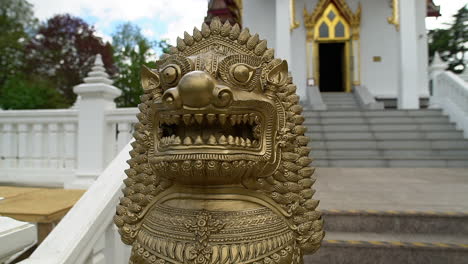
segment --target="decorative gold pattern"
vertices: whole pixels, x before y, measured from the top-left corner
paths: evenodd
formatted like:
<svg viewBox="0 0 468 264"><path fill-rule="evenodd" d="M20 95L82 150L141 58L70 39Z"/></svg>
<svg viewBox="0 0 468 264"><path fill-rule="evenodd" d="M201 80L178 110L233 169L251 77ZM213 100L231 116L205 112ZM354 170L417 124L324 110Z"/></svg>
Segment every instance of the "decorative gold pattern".
<svg viewBox="0 0 468 264"><path fill-rule="evenodd" d="M145 93L141 98L139 121L135 126L133 148L123 191L114 221L125 243L133 246L130 263L268 263L295 264L302 263L302 253L312 253L319 248L324 235L322 215L315 210L319 202L311 198L315 192L311 187L314 182L307 137L296 88L288 74L287 62L273 57L273 50L267 48L266 41L237 25L223 24L215 17L210 24L203 24L201 30L194 29L193 35L186 34L177 40L178 44L160 58L155 69L142 68L142 85Z"/></svg>
<svg viewBox="0 0 468 264"><path fill-rule="evenodd" d="M300 26L300 24L296 19L296 7L295 0L290 0L290 31L292 31Z"/></svg>
<svg viewBox="0 0 468 264"><path fill-rule="evenodd" d="M389 24L393 24L398 32L399 30L400 25L399 10L399 0L390 0L392 1L391 5L392 9L392 16L388 17L387 20Z"/></svg>

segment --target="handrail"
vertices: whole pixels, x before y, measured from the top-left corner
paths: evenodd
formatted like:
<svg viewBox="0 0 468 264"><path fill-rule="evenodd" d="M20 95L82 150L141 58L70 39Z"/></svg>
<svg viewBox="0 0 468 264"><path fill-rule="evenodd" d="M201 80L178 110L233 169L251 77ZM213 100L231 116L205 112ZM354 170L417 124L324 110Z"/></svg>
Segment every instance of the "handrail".
<svg viewBox="0 0 468 264"><path fill-rule="evenodd" d="M78 115L78 111L74 109L48 109L44 110L0 110L0 118L3 123L48 123L52 121L55 122L65 122L69 123L73 122L77 122Z"/></svg>
<svg viewBox="0 0 468 264"><path fill-rule="evenodd" d="M443 109L444 113L448 115L451 121L455 122L458 128L463 130L465 138L468 138L468 83L466 82L457 75L449 71L445 71L434 76L433 85L433 94L431 98L431 106L435 107L439 107Z"/></svg>
<svg viewBox="0 0 468 264"><path fill-rule="evenodd" d="M21 264L40 264L85 263L91 258L104 258L106 263L124 263L129 260L115 257L125 251L129 248L119 241L114 227L112 221L118 199L121 194L122 183L124 178L124 170L128 168L126 161L130 158L129 153L131 146L127 144L82 197L41 244L31 256Z"/></svg>

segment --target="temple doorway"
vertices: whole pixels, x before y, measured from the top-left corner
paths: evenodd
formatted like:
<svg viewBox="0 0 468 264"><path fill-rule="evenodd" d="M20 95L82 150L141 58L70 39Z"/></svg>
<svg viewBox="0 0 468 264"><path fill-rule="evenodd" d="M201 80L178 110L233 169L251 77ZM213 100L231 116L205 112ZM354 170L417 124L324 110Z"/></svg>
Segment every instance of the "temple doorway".
<svg viewBox="0 0 468 264"><path fill-rule="evenodd" d="M319 87L321 92L342 92L346 91L344 71L345 69L345 43L341 42L342 43L319 43Z"/></svg>

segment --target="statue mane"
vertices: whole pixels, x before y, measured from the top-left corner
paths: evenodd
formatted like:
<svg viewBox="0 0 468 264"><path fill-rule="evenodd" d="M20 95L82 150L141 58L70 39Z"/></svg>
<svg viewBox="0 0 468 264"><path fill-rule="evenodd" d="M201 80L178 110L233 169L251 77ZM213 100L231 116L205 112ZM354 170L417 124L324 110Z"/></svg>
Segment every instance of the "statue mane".
<svg viewBox="0 0 468 264"><path fill-rule="evenodd" d="M176 60L182 75L197 69L203 69L211 74L227 85L232 83L232 64L237 63L245 63L255 68L251 83L256 81L261 84L261 94L274 103L277 123L270 130L266 129L269 134L265 136L270 142L264 143L267 149L271 147L273 154L266 151L262 159L245 158L245 162L239 160L242 155L216 156L226 158L232 169L236 166L244 166L241 184L245 189L265 196L273 201L285 212L284 216L296 234L296 242L304 252L314 252L320 247L320 243L324 236L323 223L320 212L316 211L319 201L311 198L316 191L311 188L315 180L311 177L315 169L309 166L312 160L308 157L310 149L307 145L310 139L304 135L306 128L303 124L304 118L301 114L303 110L291 78L287 73L287 63L280 59L274 59L274 49L268 49L266 40L260 40L257 34L251 35L246 27L241 31L239 25L232 26L227 22L223 24L216 18L208 25L203 23L201 30L194 28L192 36L185 31L183 39L177 38L177 47L171 47L169 54L164 54L157 63L157 69L151 70L146 68L142 69L142 85L144 89L137 116L139 121L135 126L134 136L135 140L132 144L131 159L127 161L130 166L125 172L128 177L124 180L125 186L114 220L119 229L123 242L130 245L135 241L143 219L152 205L172 186L177 182L177 177L166 176L173 170L184 170L183 165L188 163L187 171L194 175L194 167L198 166L195 160L184 163L170 163L165 155L158 153L155 141L155 119L158 111L154 106L155 102L164 101L169 87L161 71ZM198 153L201 166L207 170L214 158L204 159L202 153ZM263 162L274 165L255 176L257 166ZM249 84L241 87L247 91L257 89L255 85ZM217 165L224 166L221 159Z"/></svg>

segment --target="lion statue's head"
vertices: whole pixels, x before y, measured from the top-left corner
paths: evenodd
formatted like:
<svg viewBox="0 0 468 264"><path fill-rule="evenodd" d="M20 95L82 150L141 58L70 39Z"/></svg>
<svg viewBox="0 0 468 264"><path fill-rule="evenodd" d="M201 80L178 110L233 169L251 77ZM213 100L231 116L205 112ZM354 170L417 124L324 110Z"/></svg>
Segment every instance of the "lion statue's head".
<svg viewBox="0 0 468 264"><path fill-rule="evenodd" d="M301 248L312 251L318 248L323 237L323 222L316 208L318 201L312 200L313 168L309 167L311 160L308 156L310 149L306 146L309 140L304 134L306 129L302 124L304 120L296 88L288 74L288 66L286 61L274 58L274 49L268 49L266 40L261 40L257 34L251 35L247 28L241 29L238 24L231 26L227 21L224 25L215 17L210 25L204 24L200 30L195 28L192 35L185 33L183 39L177 38L177 47L173 47L157 61L154 69L142 68L142 86L145 94L141 97L139 122L135 127L135 140L129 163L131 168L126 171L128 178L124 181L126 186L115 218L124 242L130 244L134 241L139 222L146 212L146 208L165 190L176 184L196 186L234 185L265 194L286 211L287 217L297 233L297 240Z"/></svg>

